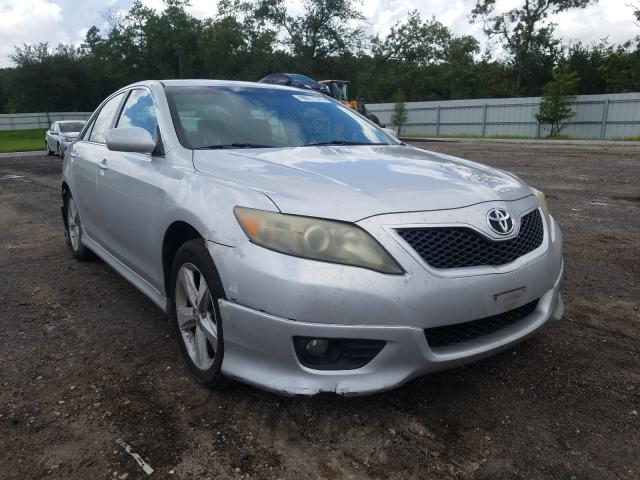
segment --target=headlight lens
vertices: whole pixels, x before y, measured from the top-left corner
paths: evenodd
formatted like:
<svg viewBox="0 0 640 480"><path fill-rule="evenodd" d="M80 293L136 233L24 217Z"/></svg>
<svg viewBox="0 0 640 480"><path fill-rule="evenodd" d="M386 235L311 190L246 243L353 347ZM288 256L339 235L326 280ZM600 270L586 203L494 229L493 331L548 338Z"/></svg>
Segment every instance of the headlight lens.
<svg viewBox="0 0 640 480"><path fill-rule="evenodd" d="M72 137L62 136L61 139L65 142L71 142L75 139Z"/></svg>
<svg viewBox="0 0 640 480"><path fill-rule="evenodd" d="M362 267L388 274L403 274L404 271L379 243L360 227L348 223L336 222L316 218L290 215L235 206L234 213L242 229L252 242L263 247L286 254L299 257L335 263Z"/></svg>
<svg viewBox="0 0 640 480"><path fill-rule="evenodd" d="M549 212L545 194L541 191L531 187L531 189L538 200L541 207L545 215L549 215Z"/></svg>

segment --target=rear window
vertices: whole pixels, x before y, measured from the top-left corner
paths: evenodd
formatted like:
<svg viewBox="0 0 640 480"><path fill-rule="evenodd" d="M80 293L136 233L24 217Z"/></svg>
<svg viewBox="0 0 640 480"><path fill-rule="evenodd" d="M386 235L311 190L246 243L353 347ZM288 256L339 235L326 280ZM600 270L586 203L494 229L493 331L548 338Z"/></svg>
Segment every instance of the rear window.
<svg viewBox="0 0 640 480"><path fill-rule="evenodd" d="M305 85L313 85L317 82L311 78L304 75L298 74L290 74L289 77L293 80L297 81Z"/></svg>
<svg viewBox="0 0 640 480"><path fill-rule="evenodd" d="M63 122L59 123L60 131L63 133L76 132L80 132L84 126L84 122L72 122L66 123L68 122L62 123Z"/></svg>

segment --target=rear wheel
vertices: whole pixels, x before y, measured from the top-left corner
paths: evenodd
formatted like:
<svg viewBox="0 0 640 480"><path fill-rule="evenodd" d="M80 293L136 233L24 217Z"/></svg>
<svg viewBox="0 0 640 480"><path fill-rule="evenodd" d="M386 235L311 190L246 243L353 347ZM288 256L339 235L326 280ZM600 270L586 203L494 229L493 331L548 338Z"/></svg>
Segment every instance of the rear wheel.
<svg viewBox="0 0 640 480"><path fill-rule="evenodd" d="M71 194L67 194L64 205L65 215L65 240L71 252L75 258L81 261L89 260L93 258L93 254L82 242L82 224L78 210L74 199Z"/></svg>
<svg viewBox="0 0 640 480"><path fill-rule="evenodd" d="M226 385L226 380L222 374L221 369L224 351L222 324L217 300L225 297L221 282L203 239L196 239L185 243L177 252L173 263L170 286L171 298L171 311L180 348L186 363L195 377L208 388L219 388Z"/></svg>

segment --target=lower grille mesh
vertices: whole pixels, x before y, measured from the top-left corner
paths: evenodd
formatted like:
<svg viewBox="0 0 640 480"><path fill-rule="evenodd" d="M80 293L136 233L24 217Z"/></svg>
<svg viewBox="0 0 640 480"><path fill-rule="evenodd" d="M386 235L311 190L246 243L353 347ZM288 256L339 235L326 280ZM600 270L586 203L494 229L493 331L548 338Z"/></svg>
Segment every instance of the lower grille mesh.
<svg viewBox="0 0 640 480"><path fill-rule="evenodd" d="M425 336L430 347L441 347L453 345L493 333L518 322L529 316L535 309L539 301L538 299L515 309L506 312L481 319L463 323L439 327L425 329Z"/></svg>

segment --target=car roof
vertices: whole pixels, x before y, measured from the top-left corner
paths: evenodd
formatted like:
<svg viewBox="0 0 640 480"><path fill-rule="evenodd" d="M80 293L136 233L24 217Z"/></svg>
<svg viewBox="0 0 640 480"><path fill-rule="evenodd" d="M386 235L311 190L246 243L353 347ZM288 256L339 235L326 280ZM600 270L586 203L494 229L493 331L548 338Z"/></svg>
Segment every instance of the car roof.
<svg viewBox="0 0 640 480"><path fill-rule="evenodd" d="M256 88L286 90L300 92L299 88L268 83L263 83L242 81L203 79L172 79L168 80L149 80L137 82L126 86L119 90L120 91L137 86L156 87L204 87L210 86Z"/></svg>
<svg viewBox="0 0 640 480"><path fill-rule="evenodd" d="M77 123L81 122L86 123L86 120L80 119L76 119L78 120L70 120L58 121L56 122L60 124L73 123Z"/></svg>
<svg viewBox="0 0 640 480"><path fill-rule="evenodd" d="M179 80L163 80L159 82L166 87L173 86L227 86L250 87L273 88L273 85L266 84L262 83L242 81L216 80L194 79L183 79Z"/></svg>

